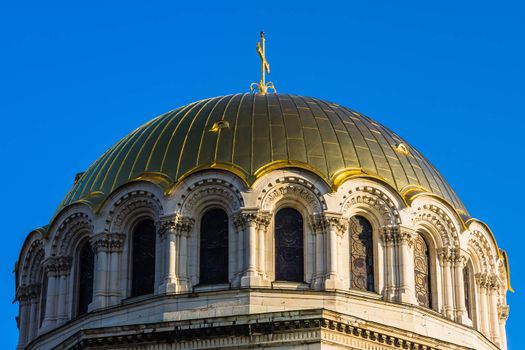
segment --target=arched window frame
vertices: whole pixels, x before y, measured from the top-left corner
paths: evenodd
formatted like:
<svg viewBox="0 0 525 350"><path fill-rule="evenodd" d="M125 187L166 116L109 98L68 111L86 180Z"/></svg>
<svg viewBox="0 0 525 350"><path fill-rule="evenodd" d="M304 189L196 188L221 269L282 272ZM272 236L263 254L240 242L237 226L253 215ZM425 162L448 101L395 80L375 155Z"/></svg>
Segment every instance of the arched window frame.
<svg viewBox="0 0 525 350"><path fill-rule="evenodd" d="M136 229L139 224L146 220L152 220L155 224L155 219L149 215L141 215L135 219L127 225L128 229L128 235L127 252L125 252L128 260L126 275L128 276L127 291L127 295L131 298L154 294L158 284L157 278L154 279L153 288L152 293L145 294L141 295L133 295L133 274L134 240L134 234ZM159 254L158 243L158 236L155 228L155 256L154 260L155 260L153 272L156 277L157 273L159 266L157 266L159 260L157 256Z"/></svg>
<svg viewBox="0 0 525 350"><path fill-rule="evenodd" d="M348 218L349 222L348 233L348 250L347 248L348 259L343 259L349 263L346 263L348 271L347 275L349 279L349 288L352 290L357 290L364 292L377 293L380 287L379 287L382 281L380 283L378 276L379 276L378 267L380 266L379 255L379 247L377 243L379 238L378 235L378 231L375 227L374 220L369 219L370 216L365 213L358 212L353 214ZM373 283L372 290L368 290L357 289L353 287L353 272L351 266L353 263L353 250L352 246L353 240L351 229L351 220L356 217L360 217L367 221L370 226L371 232L372 273ZM345 269L340 269L340 271L345 271Z"/></svg>
<svg viewBox="0 0 525 350"><path fill-rule="evenodd" d="M426 230L417 230L416 234L422 237L427 245L428 253L429 275L429 279L431 303L429 309L436 311L441 309L442 301L442 293L438 292L442 289L441 270L439 266L437 254L437 246L436 242L431 234ZM415 303L419 305L416 294L414 289L414 295L416 298ZM414 278L415 276L415 265L414 267ZM415 286L415 280L414 283Z"/></svg>
<svg viewBox="0 0 525 350"><path fill-rule="evenodd" d="M312 235L312 229L309 224L307 208L300 203L291 199L286 198L277 203L272 212L269 234L267 236L266 246L271 249L271 259L269 262L270 267L268 275L273 284L278 283L301 285L305 288L309 282L310 283L314 272L313 259L315 253L314 246L314 238ZM290 208L295 210L303 217L303 281L299 282L289 281L276 281L276 245L275 238L276 234L275 230L276 224L276 216L279 211L286 208Z"/></svg>
<svg viewBox="0 0 525 350"><path fill-rule="evenodd" d="M72 307L72 316L77 317L89 312L89 305L94 301L94 296L93 294L92 297L91 303L86 306L86 312L81 314L79 313L80 293L81 264L81 253L84 247L88 246L93 249L89 240L86 236L84 239L79 240L75 248L75 262L74 285L74 293ZM96 261L95 253L93 250L93 282L92 293L94 294L94 282L96 277L96 271L95 267Z"/></svg>
<svg viewBox="0 0 525 350"><path fill-rule="evenodd" d="M206 207L205 209L201 211L199 216L197 228L198 235L197 246L198 244L197 275L197 286L203 285L203 282L201 280L201 263L202 259L201 255L202 231L202 221L205 215L211 211L215 210L219 210L223 212L227 219L227 246L228 244L227 251L228 256L227 263L227 279L221 283L211 284L207 284L205 285L211 288L214 286L220 288L221 285L225 285L229 284L232 278L232 271L231 250L236 248L231 246L232 244L232 217L224 207L215 205L211 205Z"/></svg>

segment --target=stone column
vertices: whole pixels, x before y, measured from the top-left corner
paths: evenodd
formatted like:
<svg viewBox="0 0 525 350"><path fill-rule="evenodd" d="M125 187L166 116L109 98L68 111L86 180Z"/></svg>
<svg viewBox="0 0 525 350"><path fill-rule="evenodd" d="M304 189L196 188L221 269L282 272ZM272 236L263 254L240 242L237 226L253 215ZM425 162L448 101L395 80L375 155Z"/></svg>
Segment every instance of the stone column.
<svg viewBox="0 0 525 350"><path fill-rule="evenodd" d="M398 228L390 226L385 226L380 229L381 238L383 243L385 254L385 259L386 263L385 272L386 277L385 280L383 294L383 298L388 301L394 301L396 293L396 273L397 269L396 258L396 239Z"/></svg>
<svg viewBox="0 0 525 350"><path fill-rule="evenodd" d="M320 290L324 288L325 270L325 253L326 249L324 243L325 238L324 229L324 221L322 216L318 214L310 215L310 220L314 235L315 239L315 270L313 275L312 284L312 289Z"/></svg>
<svg viewBox="0 0 525 350"><path fill-rule="evenodd" d="M509 312L509 306L507 305L500 305L502 304L498 305L498 313L500 329L501 344L500 345L501 349L507 349L506 336L506 331L505 327L507 318L508 318Z"/></svg>
<svg viewBox="0 0 525 350"><path fill-rule="evenodd" d="M41 289L41 284L31 284L28 289L29 291L28 297L29 295L29 324L27 338L27 343L28 343L37 336L38 331L39 327L39 313L38 306L40 301Z"/></svg>
<svg viewBox="0 0 525 350"><path fill-rule="evenodd" d="M31 307L29 291L27 286L20 286L17 291L16 298L19 303L19 315L17 318L18 327L19 331L19 335L17 349L24 349L28 339L29 324L30 318L30 307Z"/></svg>
<svg viewBox="0 0 525 350"><path fill-rule="evenodd" d="M259 213L257 220L258 249L258 253L257 266L259 274L262 280L268 280L266 269L266 234L268 227L270 223L270 218L271 218L269 213Z"/></svg>
<svg viewBox="0 0 525 350"><path fill-rule="evenodd" d="M501 340L500 335L500 330L498 310L498 296L499 284L497 276L498 275L492 274L489 277L487 289L488 289L489 307L490 327L491 339L495 344L499 345Z"/></svg>
<svg viewBox="0 0 525 350"><path fill-rule="evenodd" d="M120 275L121 271L121 261L126 235L122 233L112 233L109 237L109 279L108 294L109 298L108 302L108 306L115 305L119 304L122 298L120 285L121 277Z"/></svg>
<svg viewBox="0 0 525 350"><path fill-rule="evenodd" d="M246 223L242 214L243 213L237 213L234 217L234 226L236 231L237 239L236 241L237 245L236 250L237 254L237 262L236 275L234 285L240 288L240 282L243 274L245 270L245 255L244 238L244 234Z"/></svg>
<svg viewBox="0 0 525 350"><path fill-rule="evenodd" d="M160 293L180 293L190 290L189 279L187 274L188 268L187 256L188 252L187 243L187 238L193 226L194 220L191 218L177 215L161 218L159 225L158 232L160 240L164 243L164 266L163 270L164 274L160 279L163 281L159 289Z"/></svg>
<svg viewBox="0 0 525 350"><path fill-rule="evenodd" d="M442 273L443 308L442 312L449 320L454 318L453 294L453 290L451 270L452 252L449 247L443 247L438 250L438 257Z"/></svg>
<svg viewBox="0 0 525 350"><path fill-rule="evenodd" d="M70 274L72 263L72 258L68 256L69 257L60 257L58 265L58 275L57 310L57 326L62 324L66 322L68 318L68 279Z"/></svg>
<svg viewBox="0 0 525 350"><path fill-rule="evenodd" d="M246 223L244 236L247 240L246 245L248 249L244 251L247 255L247 267L241 278L241 287L254 287L263 285L262 280L257 272L257 258L256 254L257 238L257 229L258 213L257 209L246 209L241 212Z"/></svg>
<svg viewBox="0 0 525 350"><path fill-rule="evenodd" d="M108 275L109 270L108 257L110 249L110 238L108 233L105 232L94 235L90 242L95 255L94 285L93 302L88 307L88 311L90 311L106 307L108 304Z"/></svg>
<svg viewBox="0 0 525 350"><path fill-rule="evenodd" d="M475 277L479 292L479 307L478 309L480 313L480 329L481 333L485 335L486 337L490 339L489 320L489 306L487 293L488 281L488 277L486 273L478 273Z"/></svg>
<svg viewBox="0 0 525 350"><path fill-rule="evenodd" d="M51 329L55 326L57 319L57 290L59 267L59 263L58 258L54 257L49 257L44 262L44 268L47 278L47 284L45 308L45 315L41 327L39 334L47 331Z"/></svg>
<svg viewBox="0 0 525 350"><path fill-rule="evenodd" d="M342 218L341 214L331 213L325 213L324 220L324 225L327 230L328 246L328 269L325 281L325 289L343 289L343 284L342 279L338 270L338 258L337 251L338 239L344 235L348 230L348 223L346 219Z"/></svg>
<svg viewBox="0 0 525 350"><path fill-rule="evenodd" d="M467 307L468 307L465 303L465 293L468 293L470 291L465 291L465 282L470 283L470 281L464 281L464 277L463 270L466 265L467 261L467 256L464 252L459 249L455 249L453 256L453 268L454 272L456 305L455 306L455 317L457 322L470 326L472 326L472 320L468 318Z"/></svg>
<svg viewBox="0 0 525 350"><path fill-rule="evenodd" d="M414 233L409 229L405 227L400 227L395 234L396 236L398 263L399 286L398 289L398 300L405 303L416 304L415 293L414 255L413 249Z"/></svg>

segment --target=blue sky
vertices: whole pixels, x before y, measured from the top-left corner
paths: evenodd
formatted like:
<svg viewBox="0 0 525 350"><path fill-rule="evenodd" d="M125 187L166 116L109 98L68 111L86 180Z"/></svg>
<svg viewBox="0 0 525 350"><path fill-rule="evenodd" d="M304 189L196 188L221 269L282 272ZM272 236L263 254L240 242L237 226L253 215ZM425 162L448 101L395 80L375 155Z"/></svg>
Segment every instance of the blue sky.
<svg viewBox="0 0 525 350"><path fill-rule="evenodd" d="M452 185L472 215L488 223L510 258L514 294L507 295L511 310L507 328L510 349L519 349L519 327L524 321L525 265L522 199L524 195L524 119L525 5L519 1L446 1L434 2L382 1L214 2L136 1L0 1L0 133L1 180L4 200L0 203L3 226L3 256L0 262L0 336L3 348L15 348L16 338L13 267L25 236L34 228L45 225L73 182L75 174L86 169L103 151L136 127L166 111L198 99L247 90L250 83L259 79L259 61L254 47L260 30L267 31L267 56L272 68L270 77L279 91L327 99L360 111L397 132L430 159Z"/></svg>

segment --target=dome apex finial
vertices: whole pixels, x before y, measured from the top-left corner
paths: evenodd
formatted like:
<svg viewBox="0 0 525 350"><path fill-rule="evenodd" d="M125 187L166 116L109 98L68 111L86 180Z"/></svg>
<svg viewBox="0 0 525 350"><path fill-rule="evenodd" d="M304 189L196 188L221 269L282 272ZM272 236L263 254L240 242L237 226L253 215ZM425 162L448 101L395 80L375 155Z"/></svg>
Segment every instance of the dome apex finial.
<svg viewBox="0 0 525 350"><path fill-rule="evenodd" d="M253 92L257 91L258 95L266 95L268 90L269 89L273 89L275 93L276 91L275 87L272 81L267 83L266 84L265 75L270 73L270 66L265 56L265 33L261 31L260 34L260 42L257 42L256 46L256 50L260 57L261 61L261 79L259 83L252 83L250 86L250 91Z"/></svg>

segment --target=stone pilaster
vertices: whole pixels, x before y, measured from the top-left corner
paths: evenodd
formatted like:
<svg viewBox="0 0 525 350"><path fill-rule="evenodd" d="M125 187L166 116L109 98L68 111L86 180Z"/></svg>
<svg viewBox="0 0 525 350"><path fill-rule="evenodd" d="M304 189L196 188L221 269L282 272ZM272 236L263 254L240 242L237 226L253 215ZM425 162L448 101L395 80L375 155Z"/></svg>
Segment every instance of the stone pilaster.
<svg viewBox="0 0 525 350"><path fill-rule="evenodd" d="M490 323L489 321L490 327L491 339L495 344L500 345L501 339L500 335L500 331L498 307L498 291L500 287L497 275L491 274L488 279L488 286L487 284L490 311L489 311Z"/></svg>
<svg viewBox="0 0 525 350"><path fill-rule="evenodd" d="M399 229L394 226L385 226L380 229L380 236L383 243L384 248L386 265L385 270L385 279L384 288L382 292L384 299L388 301L395 301L397 289L396 286L397 265L396 258L396 242Z"/></svg>
<svg viewBox="0 0 525 350"><path fill-rule="evenodd" d="M56 296L57 294L57 326L65 323L68 319L68 311L69 307L68 300L67 295L68 297L68 280L70 275L72 264L72 257L68 256L58 257L58 286Z"/></svg>
<svg viewBox="0 0 525 350"><path fill-rule="evenodd" d="M28 341L28 337L29 329L31 300L30 299L29 289L28 286L20 286L16 293L16 298L19 303L19 314L17 318L17 323L19 331L19 335L17 349L24 349Z"/></svg>
<svg viewBox="0 0 525 350"><path fill-rule="evenodd" d="M270 284L261 277L258 272L257 261L257 228L260 216L258 209L243 209L240 213L244 222L244 242L245 240L244 248L245 246L244 253L246 253L246 260L247 265L245 270L243 271L240 283L241 287L257 287L270 285Z"/></svg>
<svg viewBox="0 0 525 350"><path fill-rule="evenodd" d="M108 276L109 280L108 287L108 306L116 305L121 302L122 296L120 283L121 281L121 274L122 268L121 264L126 235L122 233L111 233L109 236L109 247Z"/></svg>
<svg viewBox="0 0 525 350"><path fill-rule="evenodd" d="M241 212L235 214L233 218L233 222L235 230L236 242L237 245L235 250L236 252L236 261L237 263L235 277L233 282L233 286L240 287L240 282L243 274L246 268L246 261L244 231L245 233L246 222Z"/></svg>
<svg viewBox="0 0 525 350"><path fill-rule="evenodd" d="M29 323L27 337L27 342L29 342L36 337L38 332L39 326L39 318L40 320L39 310L38 306L39 306L42 289L42 284L32 284L28 286L29 313L30 317L29 318Z"/></svg>
<svg viewBox="0 0 525 350"><path fill-rule="evenodd" d="M59 258L55 257L48 257L44 262L45 277L47 275L47 288L45 296L46 296L44 320L43 320L40 331L39 333L43 333L51 329L56 325L57 319L57 292L59 276Z"/></svg>
<svg viewBox="0 0 525 350"><path fill-rule="evenodd" d="M413 244L416 233L405 227L401 227L394 233L397 251L398 261L397 263L398 267L397 272L399 276L399 285L397 289L398 293L397 297L398 301L412 304L416 304L415 293L414 257Z"/></svg>
<svg viewBox="0 0 525 350"><path fill-rule="evenodd" d="M188 254L188 247L187 238L192 230L194 223L194 219L177 215L161 218L158 224L158 233L160 241L164 244L164 261L163 276L159 277L163 281L159 288L159 293L175 293L186 292L190 290L190 282L188 276L188 264L187 260Z"/></svg>
<svg viewBox="0 0 525 350"><path fill-rule="evenodd" d="M453 294L454 290L453 288L451 268L452 268L453 252L449 247L443 247L438 250L438 258L442 273L442 282L443 304L442 314L449 319L454 319L454 305Z"/></svg>
<svg viewBox="0 0 525 350"><path fill-rule="evenodd" d="M324 218L324 225L327 232L328 250L328 261L326 277L324 284L325 289L346 289L344 285L342 275L338 268L339 251L338 246L339 246L338 242L345 234L348 230L348 221L339 214L333 213L325 213Z"/></svg>
<svg viewBox="0 0 525 350"><path fill-rule="evenodd" d="M480 330L486 337L490 339L490 318L488 297L488 291L489 281L488 274L484 273L476 273L475 277L477 288L479 292L479 300L480 324Z"/></svg>
<svg viewBox="0 0 525 350"><path fill-rule="evenodd" d="M313 231L315 242L315 257L314 261L315 267L312 283L312 288L319 290L324 289L324 285L326 270L325 272L326 260L327 260L325 243L326 237L323 216L320 214L314 214L310 216L310 223Z"/></svg>
<svg viewBox="0 0 525 350"><path fill-rule="evenodd" d="M259 275L264 285L271 285L267 275L267 269L266 262L267 264L266 253L267 251L266 246L267 238L266 236L271 219L271 214L266 212L262 212L257 215L256 225L258 241L257 248L257 267Z"/></svg>
<svg viewBox="0 0 525 350"><path fill-rule="evenodd" d="M455 306L455 318L457 322L470 326L472 326L473 322L468 316L467 309L468 305L465 305L465 295L470 292L465 290L465 282L470 286L470 281L464 281L464 277L463 270L465 267L468 260L468 256L466 252L463 251L457 248L453 252L453 265L452 265L454 273L455 296L456 301ZM472 304L472 295L469 301Z"/></svg>
<svg viewBox="0 0 525 350"><path fill-rule="evenodd" d="M93 301L88 307L88 311L94 310L107 307L109 303L109 287L108 283L109 279L109 270L108 266L110 250L110 233L103 232L95 235L91 238L90 243L95 256L94 278L93 295Z"/></svg>

